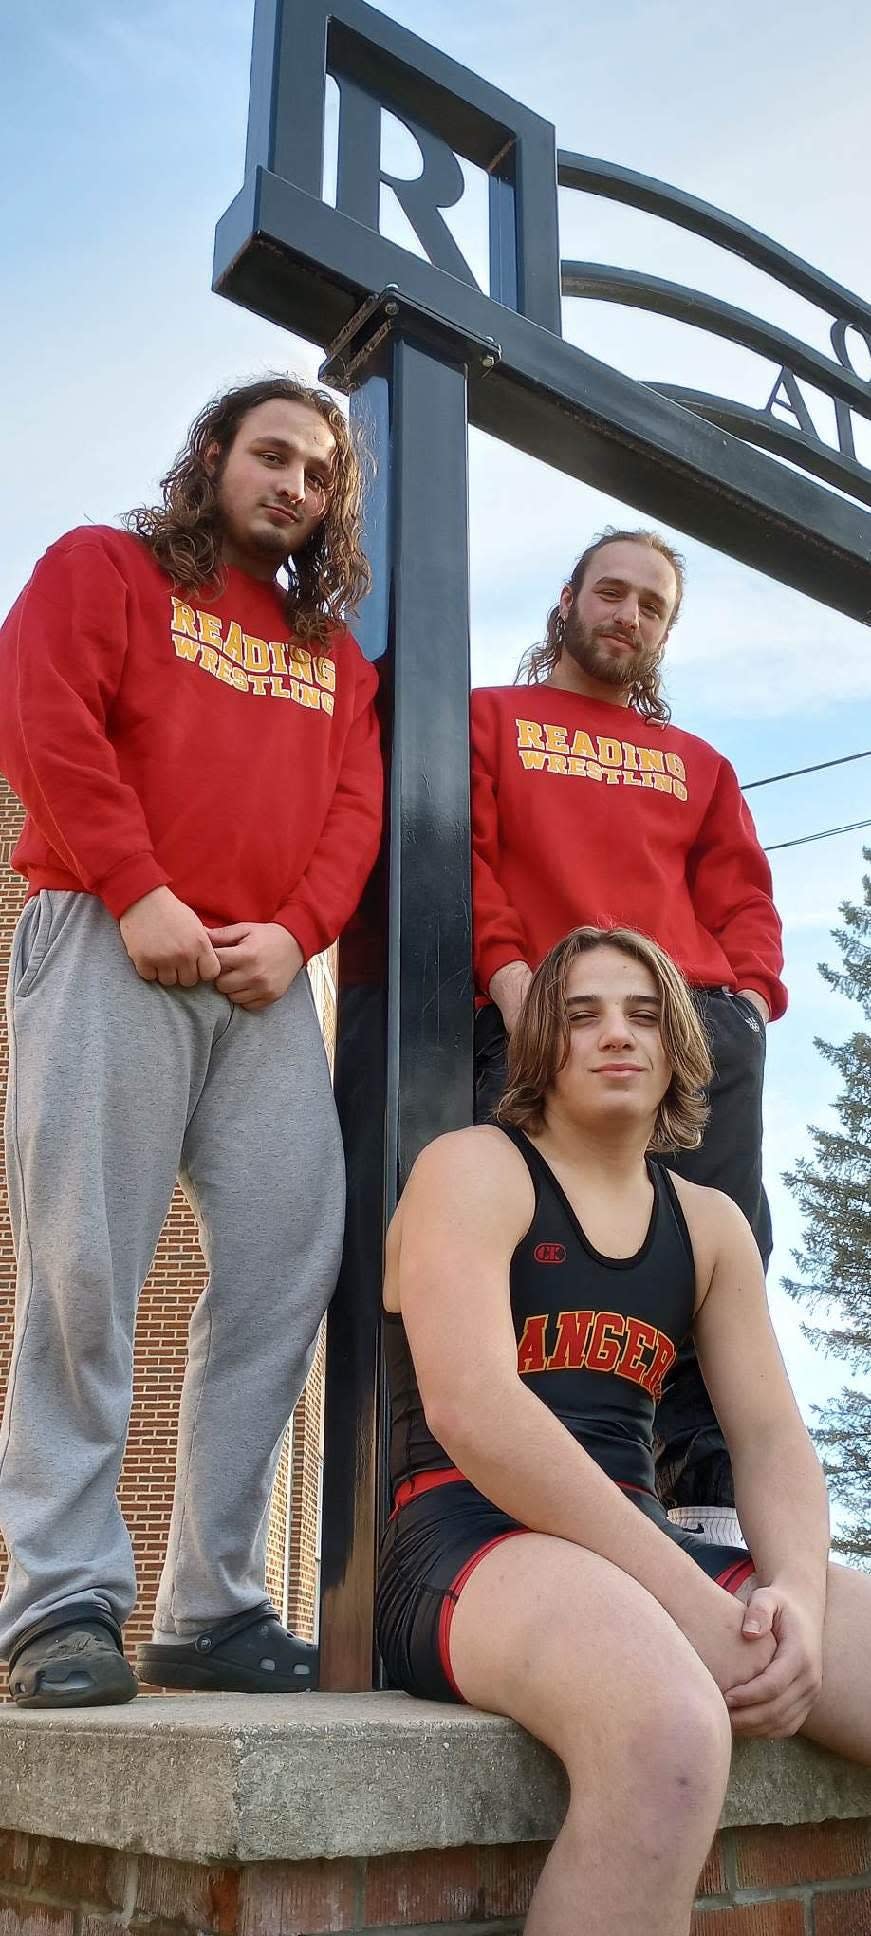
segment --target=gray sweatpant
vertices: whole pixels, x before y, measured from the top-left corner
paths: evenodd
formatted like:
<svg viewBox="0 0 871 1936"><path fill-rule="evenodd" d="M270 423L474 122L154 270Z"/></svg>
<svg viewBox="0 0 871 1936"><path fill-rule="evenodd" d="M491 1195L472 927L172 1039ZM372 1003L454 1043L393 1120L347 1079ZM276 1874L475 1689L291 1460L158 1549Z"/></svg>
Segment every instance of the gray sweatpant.
<svg viewBox="0 0 871 1936"><path fill-rule="evenodd" d="M180 1411L175 1498L155 1620L159 1633L189 1635L216 1619L263 1604L269 1498L283 1432L306 1375L316 1332L337 1278L343 1229L344 1177L341 1144L326 1059L307 975L301 972L283 999L251 1015L204 983L191 990L165 989L140 979L126 954L117 923L95 898L83 893L44 890L26 905L14 938L9 987L10 1082L7 1109L7 1168L18 1269L15 1338L0 1446L0 1524L11 1558L0 1614L0 1658L31 1623L72 1599L91 1598L123 1623L136 1598L132 1550L115 1496L131 1405L134 1313L178 1176L196 1216L210 1278L193 1312Z"/></svg>

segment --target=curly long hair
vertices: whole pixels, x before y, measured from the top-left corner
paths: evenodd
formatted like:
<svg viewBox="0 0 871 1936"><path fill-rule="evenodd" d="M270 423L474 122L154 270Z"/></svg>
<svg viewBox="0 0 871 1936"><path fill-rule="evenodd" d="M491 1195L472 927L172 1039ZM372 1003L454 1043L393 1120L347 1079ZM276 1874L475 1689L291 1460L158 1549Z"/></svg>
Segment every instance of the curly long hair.
<svg viewBox="0 0 871 1936"><path fill-rule="evenodd" d="M697 1148L709 1115L706 1091L712 1077L712 1065L706 1037L684 978L670 957L651 939L631 929L582 926L575 929L551 949L534 974L509 1043L507 1087L495 1113L498 1122L536 1131L543 1123L548 1090L568 1059L572 1034L565 997L569 971L581 955L604 946L613 947L647 967L655 982L660 1001L659 1028L663 1047L672 1072L670 1082L659 1104L648 1146L651 1153Z"/></svg>
<svg viewBox="0 0 871 1936"><path fill-rule="evenodd" d="M193 421L185 444L161 482L162 505L135 507L122 522L148 545L159 564L179 587L193 592L221 581L223 532L218 495L221 471L243 420L257 405L274 400L302 403L319 414L335 438L335 449L325 517L304 547L288 560L287 620L295 634L323 641L355 609L370 586L370 568L361 548L364 452L336 401L325 390L279 375L233 387L208 403ZM218 460L207 465L206 455L217 446Z"/></svg>
<svg viewBox="0 0 871 1936"><path fill-rule="evenodd" d="M602 547L613 543L628 541L643 545L663 556L675 572L677 594L667 631L656 660L629 689L629 702L643 717L665 724L671 718L671 710L662 693L659 668L667 639L679 615L685 586L685 560L659 533L647 529L629 530L607 527L578 559L567 583L575 597L580 590L588 567ZM537 684L546 681L559 662L563 648L564 630L563 616L558 601L548 614L544 641L530 646L521 659L515 678L515 683Z"/></svg>

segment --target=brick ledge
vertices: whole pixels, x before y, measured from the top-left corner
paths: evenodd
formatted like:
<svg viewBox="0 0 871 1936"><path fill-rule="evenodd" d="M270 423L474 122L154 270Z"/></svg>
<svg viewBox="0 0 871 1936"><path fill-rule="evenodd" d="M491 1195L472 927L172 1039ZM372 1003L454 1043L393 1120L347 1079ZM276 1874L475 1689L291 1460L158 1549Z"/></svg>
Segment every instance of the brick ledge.
<svg viewBox="0 0 871 1936"><path fill-rule="evenodd" d="M196 1863L227 1861L249 1863L388 1855L402 1851L552 1840L565 1807L564 1777L558 1761L511 1723L470 1710L414 1701L399 1693L365 1695L140 1697L128 1707L49 1713L0 1708L0 1829ZM725 1828L871 1818L871 1773L798 1741L738 1745L722 1823Z"/></svg>

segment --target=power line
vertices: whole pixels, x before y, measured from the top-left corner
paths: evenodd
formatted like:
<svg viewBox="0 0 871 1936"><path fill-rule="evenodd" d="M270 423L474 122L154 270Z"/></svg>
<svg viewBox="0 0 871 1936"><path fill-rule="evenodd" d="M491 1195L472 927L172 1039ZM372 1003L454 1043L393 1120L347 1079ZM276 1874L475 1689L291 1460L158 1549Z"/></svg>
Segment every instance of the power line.
<svg viewBox="0 0 871 1936"><path fill-rule="evenodd" d="M795 847L825 839L851 831L871 827L871 818L857 822L835 827L799 837L769 846L763 850L767 853Z"/></svg>
<svg viewBox="0 0 871 1936"><path fill-rule="evenodd" d="M744 792L781 781L860 760L871 756L871 748L867 750L801 768L779 773L746 784L741 788Z"/></svg>
<svg viewBox="0 0 871 1936"><path fill-rule="evenodd" d="M743 792L792 778L802 776L871 757L871 748L860 752L804 767L783 772L747 784L742 787ZM812 833L765 847L764 851L768 853L807 844L871 826L871 820L863 820Z"/></svg>

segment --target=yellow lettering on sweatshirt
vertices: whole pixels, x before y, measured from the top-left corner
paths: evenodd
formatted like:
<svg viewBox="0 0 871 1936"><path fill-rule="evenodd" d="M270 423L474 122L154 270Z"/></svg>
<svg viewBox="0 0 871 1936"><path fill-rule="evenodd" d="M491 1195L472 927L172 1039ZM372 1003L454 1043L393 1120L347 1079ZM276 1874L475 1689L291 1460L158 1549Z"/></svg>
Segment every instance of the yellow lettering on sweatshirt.
<svg viewBox="0 0 871 1936"><path fill-rule="evenodd" d="M266 641L250 635L244 634L244 664L247 671L259 674L269 673L270 669L270 656L269 647Z"/></svg>
<svg viewBox="0 0 871 1936"><path fill-rule="evenodd" d="M191 607L172 596L173 615L172 620L172 630L194 639L198 636L194 612Z"/></svg>
<svg viewBox="0 0 871 1936"><path fill-rule="evenodd" d="M198 610L197 614L200 640L206 645L219 647L223 644L221 621L215 615Z"/></svg>
<svg viewBox="0 0 871 1936"><path fill-rule="evenodd" d="M175 659L187 662L231 690L250 697L283 699L309 711L334 716L337 672L334 660L323 653L314 657L304 645L276 640L268 641L245 632L237 619L230 620L224 639L221 619L215 614L190 605L171 594L171 638Z"/></svg>
<svg viewBox="0 0 871 1936"><path fill-rule="evenodd" d="M234 620L229 626L227 637L223 649L225 655L240 667L244 661L244 636L241 626Z"/></svg>
<svg viewBox="0 0 871 1936"><path fill-rule="evenodd" d="M517 753L522 767L527 772L582 779L609 786L630 786L640 790L655 791L684 803L689 796L685 763L679 755L670 750L641 745L609 735L597 735L595 741L580 728L569 737L568 731L562 723L533 721L519 717L515 719Z"/></svg>

